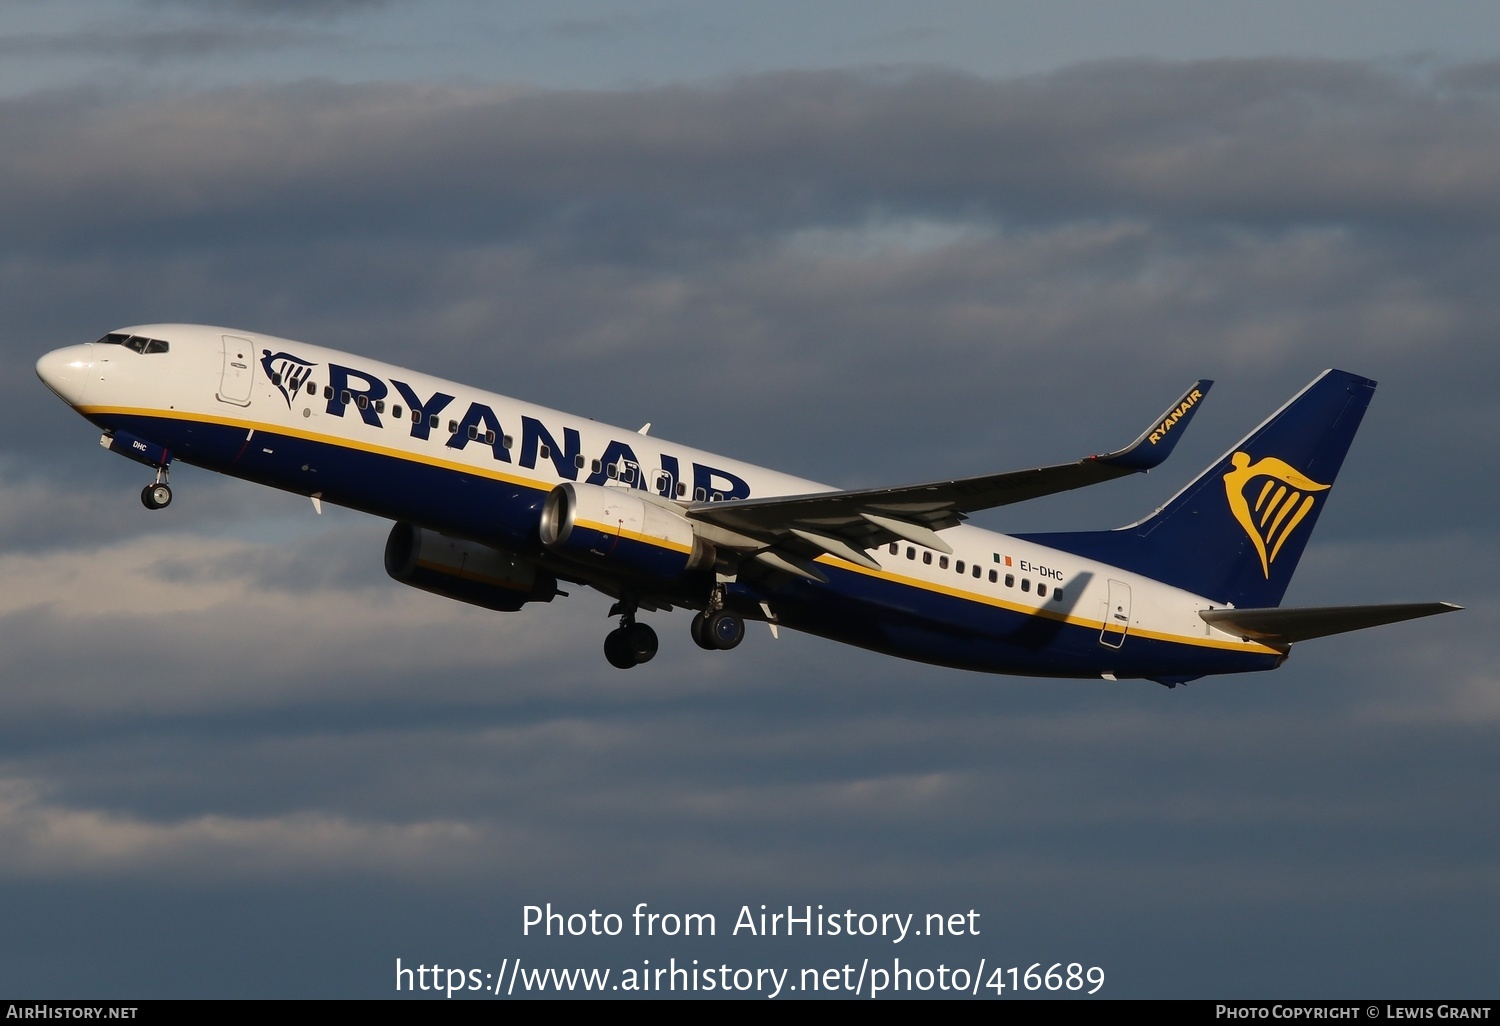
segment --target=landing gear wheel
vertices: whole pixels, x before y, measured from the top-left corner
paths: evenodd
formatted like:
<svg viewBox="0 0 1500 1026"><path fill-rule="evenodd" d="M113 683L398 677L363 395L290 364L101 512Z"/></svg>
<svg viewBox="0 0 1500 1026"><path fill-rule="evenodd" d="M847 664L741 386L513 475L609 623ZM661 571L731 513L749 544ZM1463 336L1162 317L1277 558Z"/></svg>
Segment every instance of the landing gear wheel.
<svg viewBox="0 0 1500 1026"><path fill-rule="evenodd" d="M719 609L708 615L702 633L714 648L725 650L735 648L744 638L744 622L740 617L724 609Z"/></svg>
<svg viewBox="0 0 1500 1026"><path fill-rule="evenodd" d="M710 614L706 612L699 612L692 619L690 626L690 631L692 639L697 646L706 650L717 650L718 646L714 644L707 631L707 621Z"/></svg>
<svg viewBox="0 0 1500 1026"><path fill-rule="evenodd" d="M655 631L648 624L634 623L621 629L624 635L626 647L636 664L648 662L658 653L658 639Z"/></svg>
<svg viewBox="0 0 1500 1026"><path fill-rule="evenodd" d="M172 500L172 493L169 485L165 483L154 483L146 486L141 493L141 501L146 508L152 510L162 509L169 505Z"/></svg>
<svg viewBox="0 0 1500 1026"><path fill-rule="evenodd" d="M617 628L607 635L604 642L604 651L607 661L613 666L620 669L628 669L636 665L638 661L628 636L627 628Z"/></svg>

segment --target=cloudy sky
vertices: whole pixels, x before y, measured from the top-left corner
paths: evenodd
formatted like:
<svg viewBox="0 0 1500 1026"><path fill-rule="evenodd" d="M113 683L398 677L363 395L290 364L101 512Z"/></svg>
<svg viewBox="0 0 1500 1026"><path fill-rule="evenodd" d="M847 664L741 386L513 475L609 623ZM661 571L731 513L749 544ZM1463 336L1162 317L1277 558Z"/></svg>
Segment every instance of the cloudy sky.
<svg viewBox="0 0 1500 1026"><path fill-rule="evenodd" d="M479 969L700 963L744 967L1099 965L1112 997L1496 996L1494 923L1500 918L1500 613L1495 505L1500 316L1500 8L1466 3L979 3L481 3L476 0L16 0L0 10L0 394L6 426L0 452L0 865L0 993L10 996L392 996L401 963ZM995 530L1116 527L1149 511L1319 370L1336 365L1382 382L1288 602L1455 600L1465 613L1301 646L1277 673L1189 685L1034 681L927 668L756 625L733 654L700 652L681 612L653 618L664 643L655 662L621 674L602 660L608 599L586 592L515 614L492 614L400 587L380 567L387 523L181 467L169 511L141 509L142 468L101 451L96 433L34 379L36 356L123 325L169 319L230 325L348 349L655 433L842 486L890 484L1066 460L1121 443L1193 378L1220 381L1171 463L1153 475L978 517ZM980 936L909 941L729 937L741 905L884 913L979 912ZM720 935L697 940L522 936L524 905L715 914Z"/></svg>

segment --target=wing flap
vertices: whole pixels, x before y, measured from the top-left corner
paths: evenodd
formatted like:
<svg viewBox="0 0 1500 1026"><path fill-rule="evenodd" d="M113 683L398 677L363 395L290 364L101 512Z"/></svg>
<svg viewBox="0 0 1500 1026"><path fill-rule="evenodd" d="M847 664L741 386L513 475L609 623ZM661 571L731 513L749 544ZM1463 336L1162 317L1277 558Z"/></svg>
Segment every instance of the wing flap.
<svg viewBox="0 0 1500 1026"><path fill-rule="evenodd" d="M1200 617L1214 627L1245 638L1272 643L1287 644L1459 610L1460 606L1446 602L1289 608L1216 609L1199 611Z"/></svg>

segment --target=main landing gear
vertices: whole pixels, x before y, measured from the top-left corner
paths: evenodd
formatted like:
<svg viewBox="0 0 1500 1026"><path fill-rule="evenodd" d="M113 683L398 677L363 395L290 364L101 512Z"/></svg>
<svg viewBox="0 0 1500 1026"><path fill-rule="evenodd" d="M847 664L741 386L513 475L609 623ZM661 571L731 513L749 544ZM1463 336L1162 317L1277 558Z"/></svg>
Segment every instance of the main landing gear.
<svg viewBox="0 0 1500 1026"><path fill-rule="evenodd" d="M745 633L744 622L738 615L722 608L714 610L706 610L695 615L690 623L690 631L694 642L701 648L708 650L727 650L736 647L743 638Z"/></svg>
<svg viewBox="0 0 1500 1026"><path fill-rule="evenodd" d="M715 586L707 608L693 617L689 630L694 642L701 648L708 650L728 650L737 646L743 639L745 631L743 619L724 607L724 588L722 584Z"/></svg>
<svg viewBox="0 0 1500 1026"><path fill-rule="evenodd" d="M141 493L141 501L148 510L156 510L164 508L172 502L172 491L168 483L168 469L164 466L157 469L156 481L146 486Z"/></svg>
<svg viewBox="0 0 1500 1026"><path fill-rule="evenodd" d="M603 647L607 661L616 668L627 669L651 660L658 652L658 636L651 626L635 621L636 601L626 595L611 608L610 615L620 614L620 625L606 636ZM716 589L707 609L695 615L690 624L691 637L699 647L708 650L727 650L736 647L745 636L744 618L723 607L723 589Z"/></svg>
<svg viewBox="0 0 1500 1026"><path fill-rule="evenodd" d="M658 651L658 639L656 633L649 625L635 622L636 602L623 598L611 611L612 615L616 611L622 612L620 626L605 637L604 650L607 661L616 668L625 669L650 661Z"/></svg>

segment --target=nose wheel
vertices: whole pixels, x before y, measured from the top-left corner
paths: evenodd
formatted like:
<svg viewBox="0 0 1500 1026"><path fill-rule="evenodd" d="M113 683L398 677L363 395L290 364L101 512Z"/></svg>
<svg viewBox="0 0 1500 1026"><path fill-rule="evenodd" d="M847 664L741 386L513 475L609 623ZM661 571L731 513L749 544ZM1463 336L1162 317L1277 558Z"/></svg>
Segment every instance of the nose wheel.
<svg viewBox="0 0 1500 1026"><path fill-rule="evenodd" d="M165 467L158 468L156 481L143 488L141 494L141 501L148 510L156 510L164 508L172 502L172 491L167 481L167 471Z"/></svg>
<svg viewBox="0 0 1500 1026"><path fill-rule="evenodd" d="M148 485L141 491L141 501L146 508L152 510L162 509L169 505L172 499L172 493L170 487L165 483Z"/></svg>

